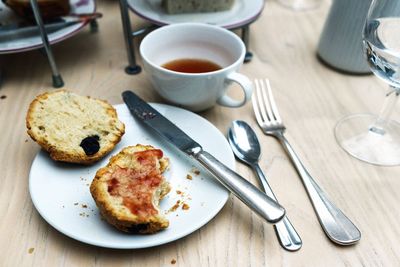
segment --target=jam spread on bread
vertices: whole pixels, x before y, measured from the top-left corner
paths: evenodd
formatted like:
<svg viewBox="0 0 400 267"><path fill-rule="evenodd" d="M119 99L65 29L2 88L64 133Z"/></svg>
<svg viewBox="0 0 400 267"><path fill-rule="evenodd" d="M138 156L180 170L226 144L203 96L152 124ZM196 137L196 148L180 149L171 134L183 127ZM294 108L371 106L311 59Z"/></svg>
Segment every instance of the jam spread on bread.
<svg viewBox="0 0 400 267"><path fill-rule="evenodd" d="M154 206L152 201L154 192L159 186L163 179L160 171L157 165L158 161L163 157L162 151L158 149L151 149L153 150L148 150L136 152L133 155L133 159L140 163L134 168L124 168L116 166L107 184L108 186L107 190L110 195L122 197L123 205L129 209L134 214L140 217L144 217L157 214L158 212Z"/></svg>
<svg viewBox="0 0 400 267"><path fill-rule="evenodd" d="M150 145L138 144L134 146L128 146L124 148L117 154L111 157L107 165L98 170L90 186L90 191L103 218L110 224L122 231L133 234L152 234L169 227L169 222L164 213L160 211L159 202L171 191L171 186L162 174L168 169L169 164L169 160L164 156L162 151Z"/></svg>

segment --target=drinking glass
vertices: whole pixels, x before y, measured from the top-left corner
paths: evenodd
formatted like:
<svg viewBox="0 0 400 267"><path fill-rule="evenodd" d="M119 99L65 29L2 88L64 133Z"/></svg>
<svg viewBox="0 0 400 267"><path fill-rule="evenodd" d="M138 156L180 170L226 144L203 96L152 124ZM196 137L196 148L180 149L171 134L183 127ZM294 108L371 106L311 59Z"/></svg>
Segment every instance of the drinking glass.
<svg viewBox="0 0 400 267"><path fill-rule="evenodd" d="M381 110L379 115L359 114L348 116L339 121L335 128L335 135L338 142L344 150L353 156L363 161L378 165L391 166L400 164L400 123L390 119L400 93L400 1L396 0L373 0L369 9L363 32L363 44L365 57L373 73L389 85L389 89L386 95L385 102Z"/></svg>

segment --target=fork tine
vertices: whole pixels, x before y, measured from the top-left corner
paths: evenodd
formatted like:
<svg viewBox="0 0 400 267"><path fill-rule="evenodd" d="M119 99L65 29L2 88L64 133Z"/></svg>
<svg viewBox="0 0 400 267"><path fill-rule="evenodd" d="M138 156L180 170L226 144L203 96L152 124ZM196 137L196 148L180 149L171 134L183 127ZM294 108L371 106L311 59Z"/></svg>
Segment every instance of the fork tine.
<svg viewBox="0 0 400 267"><path fill-rule="evenodd" d="M268 96L269 100L272 110L273 113L275 117L278 122L278 123L282 123L282 121L273 96L271 88L270 81L267 79L265 79L265 81L267 85Z"/></svg>
<svg viewBox="0 0 400 267"><path fill-rule="evenodd" d="M261 85L261 94L263 101L262 101L264 105L265 108L263 108L267 111L270 123L275 121L275 118L272 111L269 99L268 99L266 91L266 86L268 91L268 87L269 81L268 79L265 79L265 81L263 80L262 79L260 83Z"/></svg>
<svg viewBox="0 0 400 267"><path fill-rule="evenodd" d="M259 109L257 102L257 95L256 91L254 91L252 97L252 101L253 109L257 122L260 126L263 125L263 121L260 110Z"/></svg>
<svg viewBox="0 0 400 267"><path fill-rule="evenodd" d="M266 112L266 107L265 109L264 101L262 95L262 88L260 80L256 79L255 82L255 93L258 105L262 120L265 122L269 122L269 118Z"/></svg>

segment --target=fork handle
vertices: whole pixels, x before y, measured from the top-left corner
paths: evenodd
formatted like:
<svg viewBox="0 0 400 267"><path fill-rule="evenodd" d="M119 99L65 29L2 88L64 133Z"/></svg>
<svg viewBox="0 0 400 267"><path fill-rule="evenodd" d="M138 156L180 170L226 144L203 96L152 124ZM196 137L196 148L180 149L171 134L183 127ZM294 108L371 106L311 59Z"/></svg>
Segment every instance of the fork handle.
<svg viewBox="0 0 400 267"><path fill-rule="evenodd" d="M335 243L342 245L350 245L355 243L360 240L361 234L359 230L345 215L345 214L330 201L327 196L313 179L304 166L283 134L277 134L276 136L282 144L292 161L301 178L321 225L327 236Z"/></svg>

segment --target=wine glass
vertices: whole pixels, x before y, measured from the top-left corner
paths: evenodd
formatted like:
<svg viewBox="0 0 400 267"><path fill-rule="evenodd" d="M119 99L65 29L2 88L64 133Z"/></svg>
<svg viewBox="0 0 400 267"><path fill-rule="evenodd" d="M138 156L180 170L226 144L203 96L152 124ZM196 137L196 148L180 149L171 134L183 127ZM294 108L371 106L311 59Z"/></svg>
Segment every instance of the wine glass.
<svg viewBox="0 0 400 267"><path fill-rule="evenodd" d="M369 9L363 32L363 42L364 52L367 61L373 73L389 85L389 90L386 95L385 103L379 115L359 114L348 116L339 121L335 128L335 135L337 140L341 147L354 157L366 162L378 165L391 166L400 164L400 124L390 118L400 93L400 1L396 0L373 0Z"/></svg>
<svg viewBox="0 0 400 267"><path fill-rule="evenodd" d="M298 11L305 11L312 10L318 8L321 3L321 0L278 0L278 3L288 8Z"/></svg>

